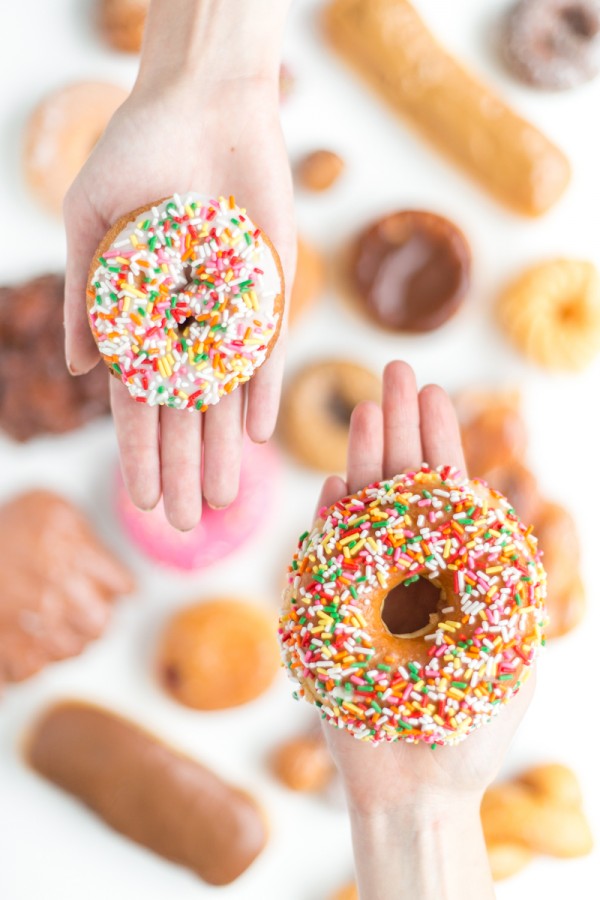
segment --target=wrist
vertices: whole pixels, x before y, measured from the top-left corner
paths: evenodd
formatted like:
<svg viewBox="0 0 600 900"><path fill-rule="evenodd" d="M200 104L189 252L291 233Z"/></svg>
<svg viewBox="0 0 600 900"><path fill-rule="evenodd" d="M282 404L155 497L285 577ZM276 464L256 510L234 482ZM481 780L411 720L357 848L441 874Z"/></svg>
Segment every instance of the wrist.
<svg viewBox="0 0 600 900"><path fill-rule="evenodd" d="M361 900L402 900L417 896L422 900L485 900L494 896L493 887L480 819L479 804L474 798L466 797L447 802L408 803L393 810L350 810L357 877Z"/></svg>
<svg viewBox="0 0 600 900"><path fill-rule="evenodd" d="M244 0L243 4L235 0L152 0L148 17L137 85L151 89L184 83L188 84L197 91L204 91L223 82L254 82L277 86L284 26L291 0Z"/></svg>

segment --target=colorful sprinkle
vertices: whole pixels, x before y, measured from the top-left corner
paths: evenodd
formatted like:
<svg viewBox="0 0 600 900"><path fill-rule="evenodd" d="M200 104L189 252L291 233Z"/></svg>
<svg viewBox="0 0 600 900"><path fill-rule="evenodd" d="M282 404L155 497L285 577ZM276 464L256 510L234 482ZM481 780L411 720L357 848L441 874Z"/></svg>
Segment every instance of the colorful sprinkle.
<svg viewBox="0 0 600 900"><path fill-rule="evenodd" d="M205 409L246 381L265 360L281 314L275 303L283 291L278 266L268 242L232 197L212 200L191 192L183 196L176 195L156 205L126 225L99 257L88 288L90 323L101 354L135 399L150 405L168 405L174 408Z"/></svg>
<svg viewBox="0 0 600 900"><path fill-rule="evenodd" d="M375 484L323 511L311 531L302 535L291 568L279 629L283 658L292 679L299 685L298 694L319 706L323 718L363 740L374 742L401 740L438 745L458 743L497 712L519 689L544 641L546 578L534 536L517 518L507 499L478 480L470 482L450 467L424 468ZM412 659L406 657L407 641L400 637L379 646L372 622L381 621L381 607L386 594L401 582L408 583L425 577L441 590L438 610ZM354 541L358 551L348 551Z"/></svg>

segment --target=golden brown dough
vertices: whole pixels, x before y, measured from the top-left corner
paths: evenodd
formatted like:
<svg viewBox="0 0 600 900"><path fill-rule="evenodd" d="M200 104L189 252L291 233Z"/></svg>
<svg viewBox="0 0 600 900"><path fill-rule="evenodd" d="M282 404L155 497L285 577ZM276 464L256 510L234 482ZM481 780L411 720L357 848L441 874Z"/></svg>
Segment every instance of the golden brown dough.
<svg viewBox="0 0 600 900"><path fill-rule="evenodd" d="M99 25L108 43L116 50L133 53L139 52L141 48L146 18L149 6L149 0L100 0L99 7Z"/></svg>
<svg viewBox="0 0 600 900"><path fill-rule="evenodd" d="M127 97L127 91L113 84L97 82L81 82L67 85L54 91L42 100L34 110L26 125L23 155L23 165L26 181L39 202L55 215L60 215L65 194L89 156L105 129L111 117Z"/></svg>
<svg viewBox="0 0 600 900"><path fill-rule="evenodd" d="M578 371L588 366L600 351L600 275L593 263L571 259L555 259L533 266L525 271L504 290L498 304L498 319L507 336L522 353L538 365L554 370Z"/></svg>
<svg viewBox="0 0 600 900"><path fill-rule="evenodd" d="M326 787L331 781L336 770L322 734L320 730L292 738L281 743L275 750L271 758L271 766L274 774L283 784L292 790L300 792L317 792Z"/></svg>
<svg viewBox="0 0 600 900"><path fill-rule="evenodd" d="M562 858L577 857L589 853L593 842L589 825L581 808L581 795L577 780L570 770L558 764L551 764L533 768L515 779L493 786L487 790L480 808L485 839L488 844L517 843L536 853Z"/></svg>
<svg viewBox="0 0 600 900"><path fill-rule="evenodd" d="M168 623L161 640L158 665L159 676L165 688L180 702L195 709L208 710L223 709L241 705L257 698L269 688L280 668L275 621L264 609L247 601L216 599L188 607L175 614Z"/></svg>
<svg viewBox="0 0 600 900"><path fill-rule="evenodd" d="M319 252L303 238L299 237L297 247L297 262L294 282L291 291L289 320L290 326L294 325L307 309L313 305L323 288L325 277L325 269L324 262Z"/></svg>
<svg viewBox="0 0 600 900"><path fill-rule="evenodd" d="M264 848L268 836L262 812L252 797L228 784L198 762L175 751L132 723L107 711L81 702L72 701L59 704L47 711L36 725L28 745L28 760L36 771L86 804L114 829L161 856L190 869L213 886L229 884L241 875Z"/></svg>
<svg viewBox="0 0 600 900"><path fill-rule="evenodd" d="M67 500L49 491L40 489L21 494L0 507L0 683L24 680L54 661L78 655L88 643L101 635L108 622L114 599L133 590L133 581L129 572L98 539L83 514Z"/></svg>
<svg viewBox="0 0 600 900"><path fill-rule="evenodd" d="M476 79L437 42L411 4L405 0L331 0L323 17L330 42L384 97L437 147L473 176L499 199L521 213L534 216L543 214L560 198L570 180L570 165L563 153L532 125L517 115L489 88Z"/></svg>
<svg viewBox="0 0 600 900"><path fill-rule="evenodd" d="M503 842L491 843L487 846L488 855L493 881L499 881L512 877L528 865L534 859L534 853L528 848L520 844L507 841Z"/></svg>
<svg viewBox="0 0 600 900"><path fill-rule="evenodd" d="M344 470L351 412L357 403L367 400L380 402L381 390L380 379L368 370L354 363L338 360L331 360L307 365L294 377L284 393L280 421L280 433L289 451L306 465L327 472Z"/></svg>

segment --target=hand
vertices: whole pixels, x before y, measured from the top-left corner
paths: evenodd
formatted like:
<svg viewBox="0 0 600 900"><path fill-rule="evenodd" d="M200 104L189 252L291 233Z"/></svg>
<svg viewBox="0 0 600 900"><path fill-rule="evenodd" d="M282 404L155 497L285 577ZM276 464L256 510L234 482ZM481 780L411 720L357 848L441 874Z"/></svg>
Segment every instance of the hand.
<svg viewBox="0 0 600 900"><path fill-rule="evenodd" d="M359 881L362 867L361 897L394 898L405 896L396 889L372 886L391 863L381 861L379 877L366 870L390 835L389 851L402 859L401 846L408 830L414 835L432 828L450 828L453 835L469 833L469 843L482 845L479 822L479 806L485 789L497 773L511 739L529 703L533 688L533 677L529 678L516 698L503 709L494 721L480 728L458 746L431 748L399 741L374 748L329 725L323 725L327 740L343 780L353 822ZM466 471L457 419L450 399L442 389L432 385L417 391L414 373L406 363L394 362L387 366L384 375L382 408L372 403L359 404L352 415L349 440L347 482L336 476L326 480L318 505L318 510L373 482L419 467L425 461L434 467L445 463ZM485 897L489 891L489 867L483 858L480 884L474 876L473 896ZM430 895L423 886L413 897L453 896L446 882L443 893L435 893L440 887L433 887ZM411 859L419 853L409 841ZM408 868L403 874L409 897ZM384 876L391 883L392 871ZM473 859L469 870L475 872Z"/></svg>
<svg viewBox="0 0 600 900"><path fill-rule="evenodd" d="M279 122L277 66L255 76L220 75L212 58L206 72L170 78L161 56L159 72L142 63L142 73L129 99L117 112L66 197L65 210L68 250L65 317L67 362L74 373L82 374L94 366L99 358L87 321L85 291L89 266L100 239L119 216L143 204L176 192L195 190L215 196L233 194L271 239L281 257L288 293L293 279L296 249L291 178ZM238 389L202 415L134 403L123 384L110 378L112 408L120 449L124 479L133 501L142 509L152 508L163 494L166 515L175 528L191 529L201 516L202 493L211 507L227 507L237 496L245 417L248 435L256 442L266 441L272 433L277 415L284 357L285 323L276 347L246 387ZM164 15L160 3L153 16Z"/></svg>

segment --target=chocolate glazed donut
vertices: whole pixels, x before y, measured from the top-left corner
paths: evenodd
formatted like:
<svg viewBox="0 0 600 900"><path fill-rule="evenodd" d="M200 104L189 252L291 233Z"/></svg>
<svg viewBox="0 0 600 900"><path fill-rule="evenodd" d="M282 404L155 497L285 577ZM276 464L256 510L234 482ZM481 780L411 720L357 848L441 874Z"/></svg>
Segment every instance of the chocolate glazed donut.
<svg viewBox="0 0 600 900"><path fill-rule="evenodd" d="M458 310L468 290L470 282L471 253L466 239L460 230L449 220L429 212L407 210L393 213L380 219L361 234L357 242L352 265L355 285L369 313L381 326L393 330L411 332L427 332L440 327Z"/></svg>

